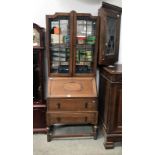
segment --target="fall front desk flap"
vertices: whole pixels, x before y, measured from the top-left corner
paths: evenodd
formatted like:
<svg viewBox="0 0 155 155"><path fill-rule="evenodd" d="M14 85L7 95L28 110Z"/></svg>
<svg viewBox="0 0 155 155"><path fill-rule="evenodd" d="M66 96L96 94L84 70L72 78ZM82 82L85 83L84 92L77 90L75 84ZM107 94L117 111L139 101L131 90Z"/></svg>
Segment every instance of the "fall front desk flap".
<svg viewBox="0 0 155 155"><path fill-rule="evenodd" d="M57 78L49 78L48 81L48 96L49 98L62 97L97 97L96 82L95 78L90 77L84 78L66 77L61 78L55 77Z"/></svg>

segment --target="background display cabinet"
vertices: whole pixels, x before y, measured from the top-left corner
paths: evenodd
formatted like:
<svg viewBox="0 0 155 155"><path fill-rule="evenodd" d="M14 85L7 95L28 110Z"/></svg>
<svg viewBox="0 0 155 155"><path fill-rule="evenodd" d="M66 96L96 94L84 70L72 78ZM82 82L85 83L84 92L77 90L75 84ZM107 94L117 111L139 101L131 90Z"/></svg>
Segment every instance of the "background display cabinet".
<svg viewBox="0 0 155 155"><path fill-rule="evenodd" d="M100 65L110 65L115 63L118 59L119 47L120 29L121 14L122 10L121 8L113 5L102 2L102 5L98 12L98 14L100 18L100 28L99 45L98 63Z"/></svg>
<svg viewBox="0 0 155 155"><path fill-rule="evenodd" d="M83 136L94 136L95 140L97 137L97 121L98 119L97 104L96 75L97 56L98 46L98 17L83 13L76 13L74 10L69 13L57 13L53 15L46 15L46 29L47 27L46 39L47 41L46 46L48 58L48 95L46 119L48 128L48 132L47 139L50 142L53 137L57 137L76 136L74 137ZM80 124L89 124L93 125L93 131L92 133L73 135L54 135L54 124L71 124L75 125Z"/></svg>
<svg viewBox="0 0 155 155"><path fill-rule="evenodd" d="M44 29L38 26L37 24L33 23L33 132L35 133L46 132L46 121L45 117L46 111L46 104L44 96L44 49Z"/></svg>

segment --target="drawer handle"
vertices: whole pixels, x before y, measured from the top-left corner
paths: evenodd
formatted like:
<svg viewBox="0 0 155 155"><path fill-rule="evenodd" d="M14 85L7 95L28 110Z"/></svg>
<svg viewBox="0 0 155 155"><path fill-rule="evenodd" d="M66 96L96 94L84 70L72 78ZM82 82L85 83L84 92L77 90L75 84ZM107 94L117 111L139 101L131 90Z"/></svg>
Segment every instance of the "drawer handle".
<svg viewBox="0 0 155 155"><path fill-rule="evenodd" d="M87 116L86 118L85 116L85 122L89 121L88 120Z"/></svg>
<svg viewBox="0 0 155 155"><path fill-rule="evenodd" d="M60 103L57 103L57 109L60 109Z"/></svg>
<svg viewBox="0 0 155 155"><path fill-rule="evenodd" d="M57 122L61 122L61 118L59 117L57 117Z"/></svg>
<svg viewBox="0 0 155 155"><path fill-rule="evenodd" d="M85 102L85 107L87 110L88 106L88 102Z"/></svg>

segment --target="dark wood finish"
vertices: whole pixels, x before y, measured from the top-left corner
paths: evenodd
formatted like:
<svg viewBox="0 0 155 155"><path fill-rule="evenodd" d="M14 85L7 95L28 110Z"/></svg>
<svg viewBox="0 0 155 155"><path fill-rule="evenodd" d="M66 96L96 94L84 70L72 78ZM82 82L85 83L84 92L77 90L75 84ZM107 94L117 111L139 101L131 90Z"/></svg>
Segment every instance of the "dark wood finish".
<svg viewBox="0 0 155 155"><path fill-rule="evenodd" d="M112 67L108 67L100 68L100 74L99 93L99 118L101 126L102 126L105 138L105 140L104 144L105 148L113 148L114 146L114 142L121 141L122 135L122 76L121 65L116 65Z"/></svg>
<svg viewBox="0 0 155 155"><path fill-rule="evenodd" d="M46 125L46 117L45 119L46 113L46 101L44 95L45 97L44 90L44 84L45 80L44 73L44 49L45 51L44 40L45 30L38 25L34 23L33 24L33 29L37 30L37 31L39 34L40 38L39 43L40 41L40 45L34 46L33 47L33 133L45 133L47 132Z"/></svg>
<svg viewBox="0 0 155 155"><path fill-rule="evenodd" d="M36 133L46 133L47 132L46 125L46 107L41 107L37 106L39 107L33 107L33 132Z"/></svg>
<svg viewBox="0 0 155 155"><path fill-rule="evenodd" d="M121 15L122 9L119 7L103 2L101 7L98 12L98 15L100 19L100 26L99 47L98 60L98 64L101 65L109 65L114 64L117 60L118 62L119 48L120 31L120 27ZM115 28L114 45L114 49L112 54L107 55L106 52L107 47L109 46L107 40L107 35L109 27L108 26L108 18L113 19L114 19L116 23Z"/></svg>
<svg viewBox="0 0 155 155"><path fill-rule="evenodd" d="M122 8L119 7L105 2L102 2L102 7L107 8L105 9L110 9L120 12L122 12Z"/></svg>

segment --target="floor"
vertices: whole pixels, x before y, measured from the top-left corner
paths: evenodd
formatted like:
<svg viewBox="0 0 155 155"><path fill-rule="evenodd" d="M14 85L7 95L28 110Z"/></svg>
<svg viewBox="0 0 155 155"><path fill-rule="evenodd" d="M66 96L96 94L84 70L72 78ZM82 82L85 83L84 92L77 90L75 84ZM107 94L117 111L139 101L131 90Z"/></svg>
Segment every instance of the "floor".
<svg viewBox="0 0 155 155"><path fill-rule="evenodd" d="M67 138L55 139L50 142L47 142L47 138L46 134L34 134L33 137L33 155L121 155L122 153L122 148L120 143L116 143L116 145L114 149L110 149L106 150L103 145L104 138L100 131L97 140L93 140L95 139L89 137L85 138ZM71 133L78 133L83 132L83 133L87 131L87 132L92 131L90 126L75 126L77 127L71 126L57 126L55 131L57 132L54 134Z"/></svg>

